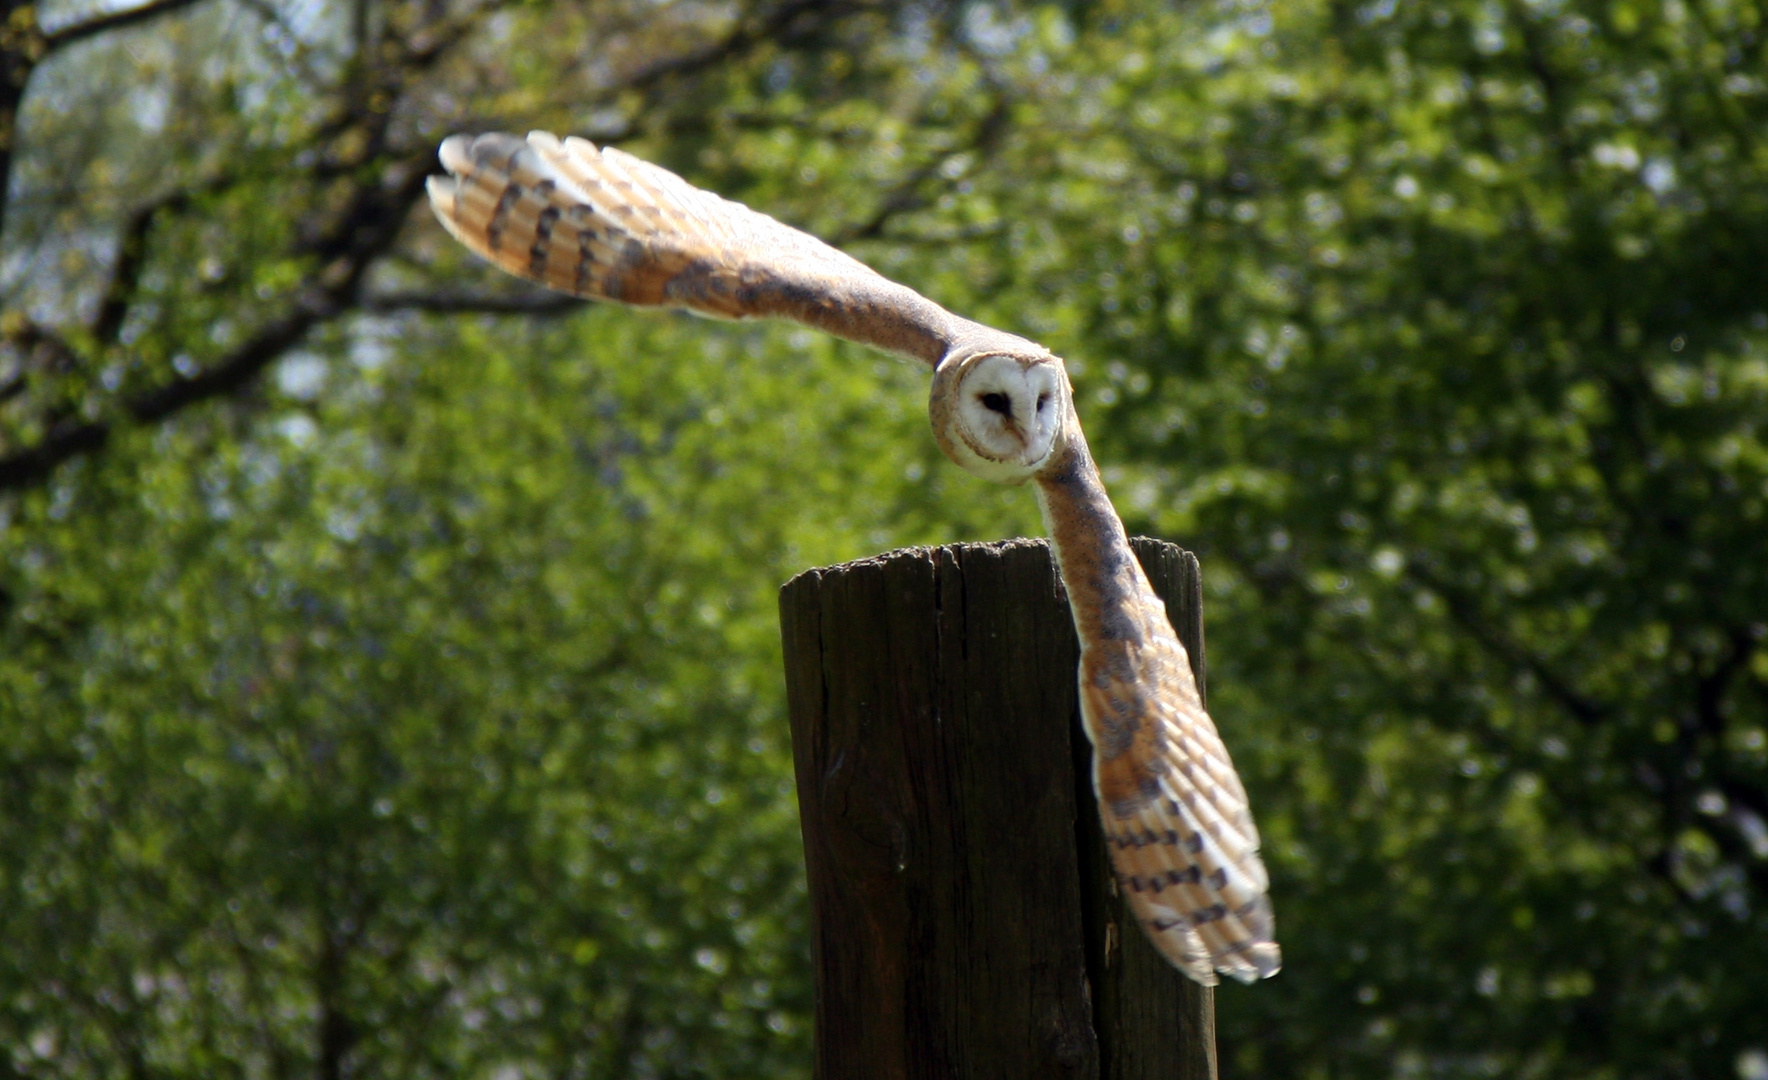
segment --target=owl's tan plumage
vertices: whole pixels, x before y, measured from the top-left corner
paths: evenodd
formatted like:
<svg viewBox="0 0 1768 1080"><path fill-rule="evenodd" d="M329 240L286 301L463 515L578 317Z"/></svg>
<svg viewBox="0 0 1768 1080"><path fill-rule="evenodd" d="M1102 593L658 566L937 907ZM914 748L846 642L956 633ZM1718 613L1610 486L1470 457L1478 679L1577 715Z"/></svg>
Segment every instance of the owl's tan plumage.
<svg viewBox="0 0 1768 1080"><path fill-rule="evenodd" d="M942 356L956 317L812 236L686 183L674 174L621 151L537 132L523 140L507 134L450 137L439 152L451 176L431 178L430 203L447 229L468 248L507 271L572 295L636 305L675 307L718 318L782 317L933 364Z"/></svg>
<svg viewBox="0 0 1768 1080"><path fill-rule="evenodd" d="M1247 982L1276 973L1280 965L1259 842L1243 786L1202 703L1187 655L1131 548L1076 426L1070 440L1037 475L1038 492L1082 644L1079 681L1083 722L1094 747L1094 783L1116 878L1147 934L1170 961L1201 983L1214 985L1217 970Z"/></svg>
<svg viewBox="0 0 1768 1080"><path fill-rule="evenodd" d="M430 179L431 205L447 229L472 250L504 269L567 293L636 305L680 308L723 318L782 317L919 360L935 368L930 413L940 445L960 466L992 480L1014 483L1034 480L1082 645L1079 679L1083 722L1094 747L1094 782L1116 878L1152 941L1171 962L1201 983L1214 985L1218 971L1247 982L1276 973L1280 965L1259 842L1242 785L1200 697L1186 653L1132 551L1087 448L1060 359L1032 342L962 319L805 233L690 185L668 171L611 148L534 132L525 140L502 134L450 137L439 152L449 176Z"/></svg>

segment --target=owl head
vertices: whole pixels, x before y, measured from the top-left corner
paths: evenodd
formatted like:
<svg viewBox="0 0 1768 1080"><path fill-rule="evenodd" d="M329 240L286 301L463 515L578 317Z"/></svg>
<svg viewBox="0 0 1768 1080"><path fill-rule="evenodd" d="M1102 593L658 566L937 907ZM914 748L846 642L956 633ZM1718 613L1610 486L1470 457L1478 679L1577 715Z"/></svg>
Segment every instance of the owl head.
<svg viewBox="0 0 1768 1080"><path fill-rule="evenodd" d="M1017 484L1029 479L1045 464L1058 443L1070 411L1068 382L1060 359L1039 346L1024 341L1023 347L955 349L944 357L935 370L930 396L930 417L937 442L948 457L966 471L994 482Z"/></svg>

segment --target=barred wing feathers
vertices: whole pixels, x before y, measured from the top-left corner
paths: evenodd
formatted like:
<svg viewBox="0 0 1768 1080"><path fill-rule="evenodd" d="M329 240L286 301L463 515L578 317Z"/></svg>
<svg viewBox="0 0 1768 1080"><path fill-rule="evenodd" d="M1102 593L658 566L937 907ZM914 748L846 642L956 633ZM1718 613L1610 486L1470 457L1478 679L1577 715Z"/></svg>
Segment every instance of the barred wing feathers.
<svg viewBox="0 0 1768 1080"><path fill-rule="evenodd" d="M1095 746L1094 781L1115 876L1134 913L1158 949L1196 981L1213 986L1218 970L1246 983L1275 974L1281 964L1258 839L1244 789L1211 720L1202 706L1183 645L1173 636L1163 616L1138 643L1104 642L1083 651L1081 667L1081 715Z"/></svg>
<svg viewBox="0 0 1768 1080"><path fill-rule="evenodd" d="M448 175L430 178L428 190L432 208L446 229L469 249L508 272L567 294L634 305L679 308L718 318L781 317L934 364L964 321L808 234L687 183L675 174L614 148L598 148L585 140L534 132L524 140L508 134L455 135L442 142L439 155Z"/></svg>

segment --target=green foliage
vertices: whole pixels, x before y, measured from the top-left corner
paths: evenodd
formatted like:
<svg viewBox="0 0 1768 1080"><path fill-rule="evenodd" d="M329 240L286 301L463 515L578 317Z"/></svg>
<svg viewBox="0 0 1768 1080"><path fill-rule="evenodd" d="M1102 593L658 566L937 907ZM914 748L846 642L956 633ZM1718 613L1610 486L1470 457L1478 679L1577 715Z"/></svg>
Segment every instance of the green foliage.
<svg viewBox="0 0 1768 1080"><path fill-rule="evenodd" d="M1258 1075L1421 1068L1444 1073L1722 1075L1748 1050L1768 947L1759 907L1768 878L1764 509L1768 502L1768 323L1759 274L1768 241L1758 14L1726 5L1679 5L1631 22L1622 8L1306 4L1130 18L1075 46L1088 66L1027 140L1021 174L1076 154L1057 183L1000 188L1001 220L1024 223L1033 282L1073 313L1047 330L1051 345L1082 362L1102 459L1128 461L1115 486L1149 529L1199 544L1210 580L1215 700L1254 790L1270 843L1289 971L1335 972L1295 990L1223 998L1233 1060Z"/></svg>
<svg viewBox="0 0 1768 1080"><path fill-rule="evenodd" d="M853 379L854 350L779 329L706 338L690 321L595 311L554 332L525 333L519 324L367 326L349 349L284 361L284 405L240 433L199 423L128 448L61 523L49 506L13 559L30 573L14 598L13 639L36 650L7 669L7 902L1 906L21 1066L103 1071L134 1054L175 1073L245 1072L311 1060L337 1039L354 1071L425 1076L513 1067L594 1075L646 1063L661 1074L790 1075L805 1060L809 998L801 859L779 691L774 589L795 567L868 552L883 503L899 521L930 496L884 448L918 434L911 372ZM805 385L822 387L816 412L799 409Z"/></svg>
<svg viewBox="0 0 1768 1080"><path fill-rule="evenodd" d="M514 297L418 214L384 249L352 243L407 165L454 127L541 126L612 136L706 185L819 231L961 313L1037 337L1069 359L1089 435L1130 524L1200 550L1208 591L1213 707L1256 801L1288 967L1275 981L1220 993L1224 1073L1275 1076L1728 1076L1766 1060L1758 1013L1768 994L1768 561L1768 301L1768 104L1760 9L1723 0L1656 3L1371 3L995 6L811 14L802 23L686 6L512 7L462 27L453 52L363 75L358 30L405 47L440 26L390 2L361 27L337 11L200 5L150 38L99 38L36 72L4 240L8 267L0 360L0 467L71 423L114 422L106 448L0 497L0 1064L29 1074L800 1075L809 1055L807 923L777 659L774 588L798 570L899 545L1036 532L1028 495L982 485L944 464L924 429L925 374L807 334L597 308L550 321L424 314ZM328 305L260 382L148 418L144 396L240 360L242 343L316 296ZM121 276L94 228L140 238L140 272ZM166 88L169 112L118 107L130 84Z"/></svg>

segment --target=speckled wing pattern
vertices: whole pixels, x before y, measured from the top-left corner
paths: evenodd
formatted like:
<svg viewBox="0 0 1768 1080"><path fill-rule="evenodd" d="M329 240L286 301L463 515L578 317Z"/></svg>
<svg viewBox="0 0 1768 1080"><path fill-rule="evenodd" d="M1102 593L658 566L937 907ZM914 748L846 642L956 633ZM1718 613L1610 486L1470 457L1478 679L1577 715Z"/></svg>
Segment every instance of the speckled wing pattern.
<svg viewBox="0 0 1768 1080"><path fill-rule="evenodd" d="M1172 962L1201 984L1214 985L1217 970L1247 982L1276 973L1280 962L1258 837L1242 783L1200 698L1185 649L1173 633L1160 601L1143 579L1134 602L1143 609L1137 640L1084 642L1080 676L1082 715L1095 746L1094 778L1107 843L1119 885L1152 941Z"/></svg>
<svg viewBox="0 0 1768 1080"><path fill-rule="evenodd" d="M508 272L572 295L633 305L678 308L717 318L783 317L928 362L938 361L948 313L812 236L692 185L666 170L614 148L598 148L586 140L533 132L525 139L502 133L451 136L438 151L448 175L430 178L428 191L433 210L450 233L469 249Z"/></svg>
<svg viewBox="0 0 1768 1080"><path fill-rule="evenodd" d="M1203 985L1215 985L1218 970L1247 983L1276 973L1281 966L1264 867L1245 791L1202 700L1187 653L1133 551L1072 412L1069 437L1035 478L1037 495L1053 543L1081 648L1079 683L1082 722L1093 747L1093 777L1106 844L1120 890L1152 942L1176 966Z"/></svg>

